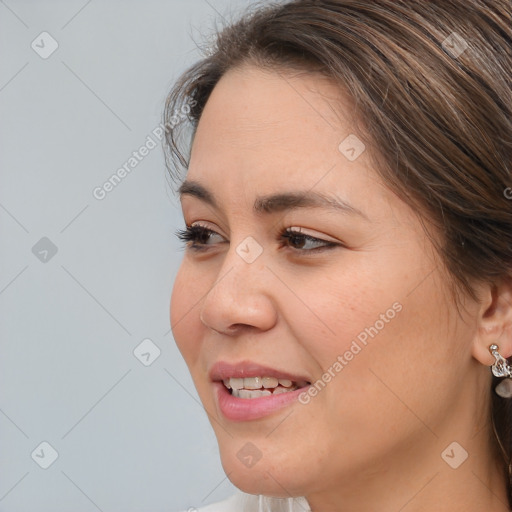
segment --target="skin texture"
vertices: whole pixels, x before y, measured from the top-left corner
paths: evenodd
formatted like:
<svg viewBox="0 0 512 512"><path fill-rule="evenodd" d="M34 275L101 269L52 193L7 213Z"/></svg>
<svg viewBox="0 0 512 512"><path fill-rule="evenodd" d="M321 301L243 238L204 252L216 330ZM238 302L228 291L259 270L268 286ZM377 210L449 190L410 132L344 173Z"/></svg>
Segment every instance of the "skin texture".
<svg viewBox="0 0 512 512"><path fill-rule="evenodd" d="M305 495L314 511L453 511L507 511L504 482L489 442L488 395L492 357L486 347L497 341L503 356L512 354L510 282L496 287L479 285L480 304L463 297L460 314L450 298L447 275L415 213L380 181L370 157L370 146L352 162L337 147L354 130L353 107L328 80L317 75L269 71L246 65L224 75L209 98L195 135L187 179L197 181L214 194L219 210L188 193L180 197L185 223L202 225L217 233L210 236L206 252L187 249L175 281L171 302L171 321L174 337L191 373L218 440L223 467L234 485L249 493L283 497ZM344 354L362 331L376 323L397 302L401 308L306 406L297 402L264 418L246 422L230 422L219 411L207 373L218 360L234 363L249 360L316 380ZM263 215L252 212L255 196L280 192L312 190L338 196L368 217L331 210L308 208ZM319 242L305 245L279 241L280 231L292 227L318 239L344 244L315 253L310 250L323 245ZM243 260L235 249L250 235L264 250L252 264ZM261 452L261 459L249 469L236 454L249 441ZM460 444L450 453L454 464L468 452L468 458L455 470L440 456L453 441Z"/></svg>

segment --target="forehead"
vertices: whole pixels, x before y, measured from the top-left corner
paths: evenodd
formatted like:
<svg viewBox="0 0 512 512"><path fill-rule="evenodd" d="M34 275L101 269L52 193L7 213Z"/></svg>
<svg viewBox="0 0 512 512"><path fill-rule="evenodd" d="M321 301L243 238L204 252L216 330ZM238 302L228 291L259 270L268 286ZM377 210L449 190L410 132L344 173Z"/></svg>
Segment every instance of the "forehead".
<svg viewBox="0 0 512 512"><path fill-rule="evenodd" d="M228 71L220 80L213 90L206 104L195 138L201 140L202 132L209 130L208 137L220 141L226 137L226 143L244 145L248 148L259 143L291 146L293 140L297 140L297 147L312 139L318 144L318 137L312 137L318 131L324 139L328 131L333 135L349 130L353 124L350 119L350 113L353 109L352 104L343 94L339 87L322 75L310 73L281 70L265 70L247 65ZM211 133L211 128L215 128L215 133Z"/></svg>
<svg viewBox="0 0 512 512"><path fill-rule="evenodd" d="M251 177L252 183L264 174L266 178L290 184L296 183L305 184L328 174L333 174L361 172L369 164L364 154L356 160L350 161L340 152L340 143L349 137L354 138L355 125L352 104L334 84L321 75L264 70L248 66L231 70L223 76L212 92L205 107L194 138L188 176L195 179L208 172L211 178L228 177L242 179ZM337 168L335 173L328 173L333 166Z"/></svg>

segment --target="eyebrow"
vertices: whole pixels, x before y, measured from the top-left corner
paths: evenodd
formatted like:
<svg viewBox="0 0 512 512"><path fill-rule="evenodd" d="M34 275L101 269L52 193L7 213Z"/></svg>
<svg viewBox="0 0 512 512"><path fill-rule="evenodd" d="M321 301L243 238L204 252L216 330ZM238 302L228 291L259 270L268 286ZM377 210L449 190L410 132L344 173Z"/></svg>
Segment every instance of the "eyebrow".
<svg viewBox="0 0 512 512"><path fill-rule="evenodd" d="M284 192L263 196L257 196L253 206L253 211L257 214L269 214L302 208L317 208L332 209L347 214L357 215L369 221L369 217L360 210L340 198L315 191L296 191ZM197 198L205 202L220 211L219 205L213 193L197 181L189 180L185 180L178 189L180 200L185 195L189 195Z"/></svg>

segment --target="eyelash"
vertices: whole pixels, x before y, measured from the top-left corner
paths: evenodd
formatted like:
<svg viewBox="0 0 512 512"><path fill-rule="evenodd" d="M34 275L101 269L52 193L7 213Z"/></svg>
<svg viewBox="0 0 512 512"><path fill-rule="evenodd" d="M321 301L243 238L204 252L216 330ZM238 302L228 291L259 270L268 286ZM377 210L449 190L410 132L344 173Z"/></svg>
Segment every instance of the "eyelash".
<svg viewBox="0 0 512 512"><path fill-rule="evenodd" d="M197 251L208 251L208 244L198 242L202 236L213 234L221 236L211 229L198 225L188 226L184 229L177 230L175 234L188 248ZM306 242L319 242L325 245L311 249L290 248L294 251L301 253L316 253L339 246L343 246L342 244L328 241L313 237L296 230L286 228L279 233L279 238L282 242L282 247L288 241L295 239L299 239Z"/></svg>

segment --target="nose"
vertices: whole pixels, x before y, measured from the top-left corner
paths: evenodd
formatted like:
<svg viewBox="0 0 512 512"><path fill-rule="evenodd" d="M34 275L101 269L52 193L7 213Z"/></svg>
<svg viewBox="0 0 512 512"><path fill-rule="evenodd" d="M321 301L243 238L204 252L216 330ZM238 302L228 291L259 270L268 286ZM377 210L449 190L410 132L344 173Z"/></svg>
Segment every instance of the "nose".
<svg viewBox="0 0 512 512"><path fill-rule="evenodd" d="M232 247L227 253L214 282L203 300L200 310L200 319L205 326L220 333L233 336L245 329L256 329L264 331L271 329L277 321L277 314L271 291L272 281L272 275L265 266L262 254L256 261L248 263L236 251L236 247Z"/></svg>

